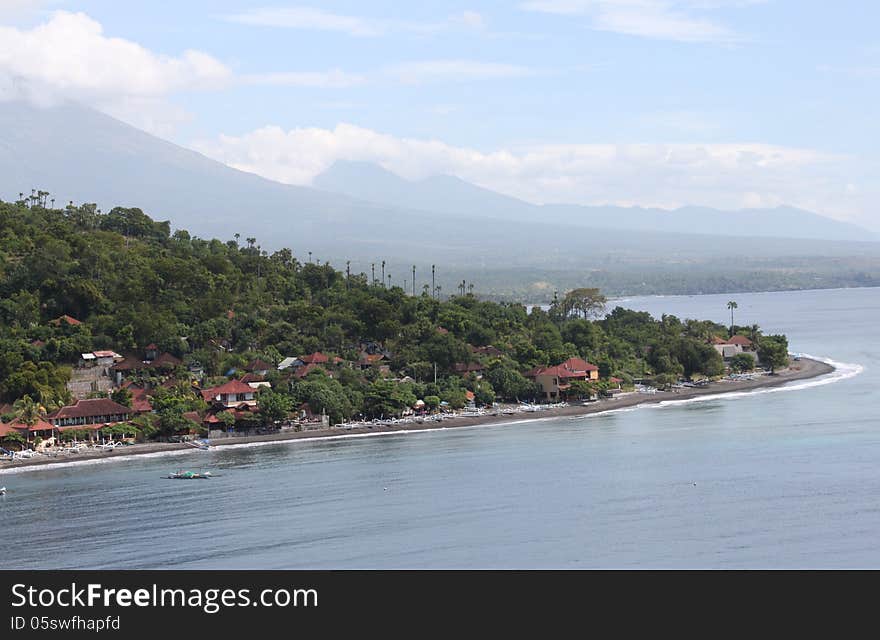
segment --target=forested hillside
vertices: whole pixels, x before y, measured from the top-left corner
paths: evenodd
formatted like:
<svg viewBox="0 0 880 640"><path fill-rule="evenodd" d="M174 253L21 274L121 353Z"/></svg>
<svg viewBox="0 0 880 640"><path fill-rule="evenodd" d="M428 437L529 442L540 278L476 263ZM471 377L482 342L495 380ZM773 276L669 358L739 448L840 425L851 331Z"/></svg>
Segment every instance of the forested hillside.
<svg viewBox="0 0 880 640"><path fill-rule="evenodd" d="M298 261L289 248L266 254L253 237L203 240L151 219L140 210L117 208L103 215L92 204L55 209L36 204L0 202L0 401L13 402L26 394L53 408L70 400L64 385L81 354L104 348L128 355L151 343L184 363L168 375L183 380L200 368L208 379L221 377L257 357L276 366L284 357L323 352L330 360L299 379L275 370L267 375L276 393L288 396L287 407L302 401L338 420L357 414L388 414L425 397L438 398L460 407L468 390L476 394L478 403L534 397L536 384L523 375L535 367L555 365L575 355L598 365L604 384L613 374L628 383L633 376L719 375L724 369L720 355L708 342L714 336L728 337L728 328L712 323L665 316L658 320L645 313L616 308L605 314L604 299L597 290L577 289L559 298L548 312L516 304L482 301L462 287L455 295L417 287L417 294L385 285L366 274L342 273L328 265ZM368 354L380 355L384 368L358 366ZM759 339L757 326L742 331Z"/></svg>

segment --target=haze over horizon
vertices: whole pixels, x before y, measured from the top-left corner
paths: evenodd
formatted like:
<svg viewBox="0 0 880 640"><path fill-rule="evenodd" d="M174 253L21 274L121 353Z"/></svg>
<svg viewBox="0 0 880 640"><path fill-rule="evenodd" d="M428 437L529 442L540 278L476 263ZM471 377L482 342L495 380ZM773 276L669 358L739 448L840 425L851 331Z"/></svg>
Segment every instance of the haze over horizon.
<svg viewBox="0 0 880 640"><path fill-rule="evenodd" d="M229 0L191 2L176 8L172 25L166 7L144 2L112 3L105 0L18 0L0 2L0 100L28 100L37 105L75 100L238 169L292 185L309 185L338 161L372 162L410 181L445 174L532 203L608 204L672 209L688 205L728 210L793 206L879 231L880 217L876 214L878 153L871 136L880 54L872 25L880 10L855 2L825 3L782 0L530 0L502 6L487 2L428 3L403 9L390 2L253 5Z"/></svg>

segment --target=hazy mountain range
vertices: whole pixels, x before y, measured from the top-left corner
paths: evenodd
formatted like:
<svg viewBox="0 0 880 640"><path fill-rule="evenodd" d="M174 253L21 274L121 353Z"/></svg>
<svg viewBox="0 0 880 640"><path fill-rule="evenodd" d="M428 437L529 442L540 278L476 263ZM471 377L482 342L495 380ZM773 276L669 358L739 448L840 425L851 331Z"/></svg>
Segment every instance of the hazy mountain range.
<svg viewBox="0 0 880 640"><path fill-rule="evenodd" d="M160 139L89 108L70 103L42 109L20 102L0 102L0 199L13 200L35 188L50 191L57 204L95 202L106 211L116 205L140 207L151 216L206 238L254 237L268 251L288 245L301 260L310 252L339 266L351 259L353 269L368 271L370 263L386 260L397 282L417 263L424 274L427 264L443 265L448 278L474 278L474 273L488 274L508 270L518 282L528 270L564 272L568 279L588 281L590 272L649 271L655 276L663 269L732 261L741 268L770 268L766 260L806 256L808 266L820 258L863 256L873 261L880 253L876 235L855 226L792 208L727 212L693 206L672 212L652 209L530 204L468 183L453 176L436 176L413 183L377 166L363 163L338 163L316 178L314 188L282 184L231 168L195 152Z"/></svg>
<svg viewBox="0 0 880 640"><path fill-rule="evenodd" d="M671 211L653 208L558 204L536 205L477 186L454 176L442 175L411 182L372 163L339 161L313 181L314 186L325 190L391 206L437 212L445 212L526 222L560 222L589 228L749 237L768 237L856 241L877 240L879 236L856 225L831 219L808 211L791 207L722 211L706 207L688 206Z"/></svg>

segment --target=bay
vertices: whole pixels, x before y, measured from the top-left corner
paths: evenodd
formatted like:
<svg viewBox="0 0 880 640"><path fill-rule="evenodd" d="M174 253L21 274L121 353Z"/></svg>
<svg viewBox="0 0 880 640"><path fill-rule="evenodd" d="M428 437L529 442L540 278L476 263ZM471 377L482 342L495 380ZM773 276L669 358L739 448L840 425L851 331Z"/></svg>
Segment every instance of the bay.
<svg viewBox="0 0 880 640"><path fill-rule="evenodd" d="M831 378L796 383L789 388L580 417L525 421L510 425L219 449L1 474L0 481L10 492L0 499L0 534L6 542L5 568L680 568L880 567L880 421L877 416L880 351L874 327L880 310L880 292L876 289L636 298L618 302L624 307L729 323L728 300L737 300L736 324L760 324L767 333L787 333L792 350L832 360L839 368ZM160 478L176 468L206 468L221 476L208 481L174 482Z"/></svg>

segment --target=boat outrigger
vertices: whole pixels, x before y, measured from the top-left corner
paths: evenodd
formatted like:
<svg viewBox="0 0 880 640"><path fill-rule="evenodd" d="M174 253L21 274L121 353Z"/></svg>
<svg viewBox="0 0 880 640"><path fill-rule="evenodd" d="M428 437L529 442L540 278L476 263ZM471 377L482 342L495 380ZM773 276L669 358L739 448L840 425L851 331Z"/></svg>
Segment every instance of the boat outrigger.
<svg viewBox="0 0 880 640"><path fill-rule="evenodd" d="M201 440L187 441L186 443L188 445L201 450L209 450L210 444L207 439L199 439Z"/></svg>
<svg viewBox="0 0 880 640"><path fill-rule="evenodd" d="M179 470L168 475L166 479L209 479L215 477L209 472L203 472L183 471Z"/></svg>

